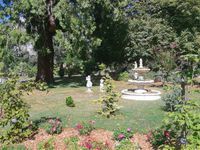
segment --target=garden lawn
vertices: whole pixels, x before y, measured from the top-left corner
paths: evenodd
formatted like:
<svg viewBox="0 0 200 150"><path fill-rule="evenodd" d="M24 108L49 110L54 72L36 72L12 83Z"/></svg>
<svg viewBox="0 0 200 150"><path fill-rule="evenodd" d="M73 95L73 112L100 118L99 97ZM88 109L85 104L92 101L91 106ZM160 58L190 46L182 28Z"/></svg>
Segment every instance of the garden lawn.
<svg viewBox="0 0 200 150"><path fill-rule="evenodd" d="M93 101L97 99L103 94L99 92L99 87L96 86L93 88L94 92L92 93L87 93L85 87L81 86L77 86L72 87L68 86L57 86L54 88L50 88L48 94L47 92L35 91L31 94L24 97L25 101L31 106L30 113L32 121L37 121L41 119L41 117L58 117L62 120L64 127L74 127L78 122L90 120L94 120L97 128L101 128L109 130L113 130L119 127L131 127L134 131L141 132L146 132L149 130L160 126L162 122L165 113L162 108L163 108L163 103L161 100L155 101L140 101L120 100L120 106L122 106L119 113L116 117L108 118L110 119L100 116L97 112L100 106ZM133 87L125 82L115 81L116 90L120 92L124 88L130 88ZM71 95L74 100L76 107L72 108L66 106L65 101L65 98ZM197 94L193 93L194 97L197 98Z"/></svg>

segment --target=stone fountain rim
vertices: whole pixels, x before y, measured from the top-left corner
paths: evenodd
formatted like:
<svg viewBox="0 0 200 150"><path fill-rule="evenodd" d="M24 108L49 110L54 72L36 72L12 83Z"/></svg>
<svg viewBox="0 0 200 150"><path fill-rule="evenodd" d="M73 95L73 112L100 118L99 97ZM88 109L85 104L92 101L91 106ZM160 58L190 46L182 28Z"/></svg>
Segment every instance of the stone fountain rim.
<svg viewBox="0 0 200 150"><path fill-rule="evenodd" d="M161 95L161 92L157 90L150 90L155 93L147 93L149 92L145 93L140 93L128 92L128 89L125 89L120 92L125 95L136 96L157 96Z"/></svg>

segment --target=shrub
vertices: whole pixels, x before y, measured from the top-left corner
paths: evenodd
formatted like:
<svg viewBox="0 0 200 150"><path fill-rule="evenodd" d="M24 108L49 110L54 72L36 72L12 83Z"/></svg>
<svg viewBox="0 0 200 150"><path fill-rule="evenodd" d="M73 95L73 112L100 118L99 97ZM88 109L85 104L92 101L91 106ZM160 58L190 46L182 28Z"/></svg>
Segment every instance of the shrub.
<svg viewBox="0 0 200 150"><path fill-rule="evenodd" d="M118 77L118 80L121 81L128 81L129 77L129 73L126 71L121 73L120 73Z"/></svg>
<svg viewBox="0 0 200 150"><path fill-rule="evenodd" d="M36 84L36 89L42 91L44 91L48 89L48 87L47 83L43 82L38 82L37 86Z"/></svg>
<svg viewBox="0 0 200 150"><path fill-rule="evenodd" d="M71 96L70 96L66 98L66 105L70 107L75 107L74 101L73 100Z"/></svg>
<svg viewBox="0 0 200 150"><path fill-rule="evenodd" d="M55 139L51 138L50 139L44 142L40 142L37 147L38 147L38 150L54 150L54 140Z"/></svg>
<svg viewBox="0 0 200 150"><path fill-rule="evenodd" d="M121 141L125 139L129 139L132 138L133 134L133 132L131 128L124 129L123 127L122 129L120 128L115 130L114 131L113 135L115 140L117 141Z"/></svg>
<svg viewBox="0 0 200 150"><path fill-rule="evenodd" d="M139 145L133 143L129 140L127 139L122 141L119 143L120 144L116 146L116 150L140 150L141 149Z"/></svg>
<svg viewBox="0 0 200 150"><path fill-rule="evenodd" d="M22 141L32 135L31 123L29 119L29 108L27 104L22 100L22 96L25 91L31 91L35 84L34 82L29 81L25 83L22 83L18 82L18 78L16 77L10 77L4 84L0 85L0 106L1 108L0 113L1 111L0 120L0 128L4 130L1 131L0 138L0 142L7 144L12 143L17 143Z"/></svg>
<svg viewBox="0 0 200 150"><path fill-rule="evenodd" d="M151 143L153 144L155 148L159 148L164 149L162 148L169 149L200 149L200 130L199 126L200 122L200 106L196 103L192 101L188 100L190 101L184 101L184 103L177 105L177 111L173 112L170 112L164 121L164 124L160 129L153 132L153 138L151 139Z"/></svg>
<svg viewBox="0 0 200 150"><path fill-rule="evenodd" d="M62 124L60 119L56 118L57 119L51 118L49 119L48 120L44 125L44 127L47 133L52 135L55 134L60 134L62 131Z"/></svg>
<svg viewBox="0 0 200 150"><path fill-rule="evenodd" d="M118 112L120 108L117 103L118 103L119 99L119 93L115 92L113 89L112 78L109 76L108 76L104 78L105 92L105 94L99 99L96 101L99 102L101 105L101 110L98 112L101 114L107 117L107 118L111 117L111 116L116 114L117 110Z"/></svg>
<svg viewBox="0 0 200 150"><path fill-rule="evenodd" d="M165 94L162 98L162 99L165 103L165 110L168 111L175 111L176 109L176 105L181 104L182 102L182 97L181 99L182 94L181 92L181 88L177 87L173 87L172 92Z"/></svg>
<svg viewBox="0 0 200 150"><path fill-rule="evenodd" d="M71 137L67 139L64 140L65 144L67 148L67 149L72 150L79 150L78 144L79 138L75 136L76 137Z"/></svg>
<svg viewBox="0 0 200 150"><path fill-rule="evenodd" d="M94 124L96 122L92 121L88 121L90 122L85 122L79 123L76 125L76 129L79 131L80 135L88 135L92 132L91 131L95 129Z"/></svg>

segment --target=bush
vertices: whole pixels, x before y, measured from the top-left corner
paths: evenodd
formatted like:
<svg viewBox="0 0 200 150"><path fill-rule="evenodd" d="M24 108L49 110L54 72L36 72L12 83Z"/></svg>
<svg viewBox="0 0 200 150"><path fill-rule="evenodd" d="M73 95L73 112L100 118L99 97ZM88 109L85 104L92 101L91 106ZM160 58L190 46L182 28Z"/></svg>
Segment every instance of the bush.
<svg viewBox="0 0 200 150"><path fill-rule="evenodd" d="M117 141L121 141L125 139L129 139L132 138L133 134L133 132L131 128L123 129L125 128L121 129L120 128L115 130L114 131L113 135L115 140Z"/></svg>
<svg viewBox="0 0 200 150"><path fill-rule="evenodd" d="M99 102L101 105L101 111L100 109L99 113L108 118L112 116L113 115L115 115L118 110L119 112L120 106L119 107L118 104L117 104L119 100L119 93L115 92L113 89L112 79L109 75L108 77L103 78L105 82L104 81L105 89L105 94L99 99L96 101Z"/></svg>
<svg viewBox="0 0 200 150"><path fill-rule="evenodd" d="M79 123L76 125L76 129L79 131L80 135L88 135L92 132L91 131L95 129L94 124L96 122L92 121L88 121L90 122L85 122Z"/></svg>
<svg viewBox="0 0 200 150"><path fill-rule="evenodd" d="M56 118L49 118L47 122L43 124L43 128L44 127L46 132L49 134L53 135L54 134L60 134L62 131L62 124L60 119Z"/></svg>
<svg viewBox="0 0 200 150"><path fill-rule="evenodd" d="M17 143L21 142L32 135L31 123L29 119L29 108L28 106L22 99L24 92L28 92L32 90L33 86L35 85L34 82L28 81L30 82L22 83L18 82L18 78L14 77L10 77L4 84L0 85L0 103L1 109L0 111L2 112L0 116L0 129L4 129L1 132L0 137L0 141L3 143L8 144L12 143Z"/></svg>
<svg viewBox="0 0 200 150"><path fill-rule="evenodd" d="M73 100L71 96L70 96L66 98L66 105L69 107L75 107L75 105Z"/></svg>
<svg viewBox="0 0 200 150"><path fill-rule="evenodd" d="M182 97L181 88L179 87L173 87L172 90L172 92L165 94L162 98L162 99L165 103L165 110L168 111L175 111L176 109L176 105L181 104L182 102L182 100L181 95Z"/></svg>
<svg viewBox="0 0 200 150"><path fill-rule="evenodd" d="M121 73L120 73L118 77L118 80L121 81L128 81L129 77L129 73L126 71Z"/></svg>
<svg viewBox="0 0 200 150"><path fill-rule="evenodd" d="M184 101L184 103L177 105L177 111L173 112L170 112L164 121L164 125L159 129L153 132L153 136L151 140L151 142L155 148L164 149L189 149L187 150L194 149L200 149L200 130L199 126L200 122L200 106L196 103L190 100L188 101Z"/></svg>
<svg viewBox="0 0 200 150"><path fill-rule="evenodd" d="M38 147L38 150L54 150L54 140L55 139L51 138L49 140L44 142L40 142L37 147Z"/></svg>

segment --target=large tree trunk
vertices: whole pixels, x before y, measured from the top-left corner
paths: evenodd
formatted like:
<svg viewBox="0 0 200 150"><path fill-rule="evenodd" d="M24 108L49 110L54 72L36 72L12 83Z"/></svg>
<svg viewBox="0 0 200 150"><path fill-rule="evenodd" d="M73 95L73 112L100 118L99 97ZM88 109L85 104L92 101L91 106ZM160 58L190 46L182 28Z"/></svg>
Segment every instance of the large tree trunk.
<svg viewBox="0 0 200 150"><path fill-rule="evenodd" d="M53 41L53 37L50 33L46 33L46 35L41 38L45 38L46 39L42 40L44 45L44 50L39 50L38 53L37 72L36 81L43 81L49 84L54 82L53 72L54 66L54 54Z"/></svg>
<svg viewBox="0 0 200 150"><path fill-rule="evenodd" d="M38 51L38 55L37 72L36 81L43 81L48 83L53 83L54 81L53 73L54 65L54 52L53 41L53 37L55 33L56 29L56 26L55 19L52 13L53 4L53 0L46 0L47 12L48 17L46 21L47 21L47 24L44 25L43 32L42 32L39 40L38 41L38 42L42 49Z"/></svg>

